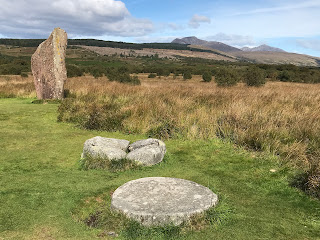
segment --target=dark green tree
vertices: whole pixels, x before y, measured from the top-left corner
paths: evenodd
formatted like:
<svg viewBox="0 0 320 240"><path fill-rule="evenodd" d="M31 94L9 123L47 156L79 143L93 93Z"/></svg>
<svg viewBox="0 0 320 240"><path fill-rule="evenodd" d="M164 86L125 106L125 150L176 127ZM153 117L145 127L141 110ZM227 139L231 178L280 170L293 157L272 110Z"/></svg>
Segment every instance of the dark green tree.
<svg viewBox="0 0 320 240"><path fill-rule="evenodd" d="M190 71L187 71L183 73L183 79L185 80L192 79L192 75Z"/></svg>
<svg viewBox="0 0 320 240"><path fill-rule="evenodd" d="M247 70L244 77L246 78L244 79L247 86L253 86L258 87L263 85L266 83L265 72L265 71L256 66L250 66Z"/></svg>
<svg viewBox="0 0 320 240"><path fill-rule="evenodd" d="M289 82L293 80L293 79L292 75L294 75L287 70L284 70L283 72L282 70L278 76L278 79L283 82Z"/></svg>
<svg viewBox="0 0 320 240"><path fill-rule="evenodd" d="M207 71L206 71L202 74L202 78L204 82L211 82L212 78L212 76L211 72Z"/></svg>
<svg viewBox="0 0 320 240"><path fill-rule="evenodd" d="M150 73L148 76L148 78L155 78L157 75L154 73Z"/></svg>
<svg viewBox="0 0 320 240"><path fill-rule="evenodd" d="M218 86L226 87L227 86L233 86L237 84L239 80L239 77L234 70L234 69L223 67L218 69L217 70L215 76L215 82L216 82Z"/></svg>

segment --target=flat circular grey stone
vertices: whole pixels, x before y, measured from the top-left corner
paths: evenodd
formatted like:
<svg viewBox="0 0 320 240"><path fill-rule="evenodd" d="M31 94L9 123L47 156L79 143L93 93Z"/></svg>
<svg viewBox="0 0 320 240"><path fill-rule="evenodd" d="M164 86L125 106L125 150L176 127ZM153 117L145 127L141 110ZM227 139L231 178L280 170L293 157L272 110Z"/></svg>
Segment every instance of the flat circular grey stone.
<svg viewBox="0 0 320 240"><path fill-rule="evenodd" d="M209 189L201 185L194 182L182 179L162 177L148 177L130 181L121 186L114 192L112 197L111 208L123 213L129 217L147 226L171 224L178 225L186 221L192 216L200 213L216 205L218 201L218 197Z"/></svg>

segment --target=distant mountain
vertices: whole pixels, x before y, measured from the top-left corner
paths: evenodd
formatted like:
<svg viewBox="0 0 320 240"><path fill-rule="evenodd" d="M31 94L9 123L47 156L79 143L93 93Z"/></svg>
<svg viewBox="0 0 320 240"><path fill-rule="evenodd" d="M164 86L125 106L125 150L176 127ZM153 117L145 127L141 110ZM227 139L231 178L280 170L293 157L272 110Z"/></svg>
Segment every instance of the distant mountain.
<svg viewBox="0 0 320 240"><path fill-rule="evenodd" d="M263 45L256 47L251 48L247 47L241 48L242 51L249 52L287 52L283 50L282 49L269 46L264 44L265 45Z"/></svg>
<svg viewBox="0 0 320 240"><path fill-rule="evenodd" d="M293 64L299 66L320 66L320 58L304 55L285 52L284 50L266 45L262 45L258 47L250 48L245 48L239 49L220 42L212 41L207 41L199 39L193 36L193 37L178 38L172 41L171 43L188 45L188 47L203 49L213 49L220 54L226 54L223 56L227 56L231 59L244 60L251 62L266 64Z"/></svg>
<svg viewBox="0 0 320 240"><path fill-rule="evenodd" d="M172 43L184 44L193 45L198 45L203 46L221 51L226 52L234 52L241 51L241 49L236 48L220 42L212 41L207 41L199 39L197 37L191 36L193 37L189 37L181 38L182 39L177 38L172 41Z"/></svg>
<svg viewBox="0 0 320 240"><path fill-rule="evenodd" d="M185 44L192 45L203 45L207 43L207 41L196 38L198 37L193 36L191 37L185 37L180 39L178 38L174 39L171 43Z"/></svg>

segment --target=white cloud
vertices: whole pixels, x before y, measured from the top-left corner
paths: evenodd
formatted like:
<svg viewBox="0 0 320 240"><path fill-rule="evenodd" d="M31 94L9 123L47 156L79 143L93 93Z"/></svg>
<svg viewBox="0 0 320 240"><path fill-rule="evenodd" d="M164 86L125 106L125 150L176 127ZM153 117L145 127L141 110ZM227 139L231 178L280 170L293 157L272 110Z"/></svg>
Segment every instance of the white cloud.
<svg viewBox="0 0 320 240"><path fill-rule="evenodd" d="M214 30L218 32L232 31L232 33L240 35L254 35L254 37L258 39L265 38L299 37L304 37L309 38L320 32L320 25L318 19L320 8L313 8L309 9L295 9L290 11L261 13L259 14L235 16L226 16L215 19Z"/></svg>
<svg viewBox="0 0 320 240"><path fill-rule="evenodd" d="M205 16L203 16L195 14L190 20L188 25L190 25L188 26L195 29L200 27L200 23L211 23L211 19Z"/></svg>
<svg viewBox="0 0 320 240"><path fill-rule="evenodd" d="M230 4L225 3L216 9L208 9L204 14L208 16L215 16L213 28L214 32L231 32L238 35L251 35L255 37L255 39L276 38L289 37L298 37L311 38L320 32L319 16L320 10L320 0L308 0L304 1L298 0L269 0L265 1L260 1L255 4L244 4L239 2L235 3L230 9ZM203 36L207 35L208 30L204 29L201 33Z"/></svg>
<svg viewBox="0 0 320 240"><path fill-rule="evenodd" d="M313 50L320 51L320 40L318 39L300 39L296 41L298 45L304 48Z"/></svg>
<svg viewBox="0 0 320 240"><path fill-rule="evenodd" d="M318 0L310 0L312 1L299 2L291 3L280 6L275 7L263 8L256 9L244 12L240 12L233 14L234 16L241 15L259 14L264 13L268 13L285 12L295 10L299 10L303 9L310 8L320 7L320 1Z"/></svg>
<svg viewBox="0 0 320 240"><path fill-rule="evenodd" d="M248 46L255 46L256 44L252 36L248 36L233 34L218 33L218 34L211 36L210 36L205 39L212 41L217 41L222 42L226 44L239 47Z"/></svg>
<svg viewBox="0 0 320 240"><path fill-rule="evenodd" d="M110 18L121 19L125 17L125 16L130 14L126 8L124 3L120 1L108 0L57 0L52 3L52 7L57 10L68 15L73 16L80 16L88 18L91 18L95 16L100 16Z"/></svg>
<svg viewBox="0 0 320 240"><path fill-rule="evenodd" d="M121 36L141 36L145 35L153 30L153 23L149 20L136 18L131 15L125 5L122 1L108 0L33 0L26 1L24 0L0 0L0 34L9 37L45 37L56 27L60 27L68 32L69 36L100 36L104 35Z"/></svg>

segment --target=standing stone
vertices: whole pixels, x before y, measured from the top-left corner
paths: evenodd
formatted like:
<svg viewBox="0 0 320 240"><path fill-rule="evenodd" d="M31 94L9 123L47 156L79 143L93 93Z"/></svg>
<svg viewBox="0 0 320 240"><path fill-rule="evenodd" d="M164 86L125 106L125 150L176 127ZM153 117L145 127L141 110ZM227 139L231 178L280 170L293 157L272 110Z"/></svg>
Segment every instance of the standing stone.
<svg viewBox="0 0 320 240"><path fill-rule="evenodd" d="M64 84L67 78L67 74L65 65L65 61L67 42L67 33L63 30L59 28L55 28L47 40L41 43L34 54L32 55L31 62L32 74L33 72L35 86L38 99L62 99L63 97Z"/></svg>

